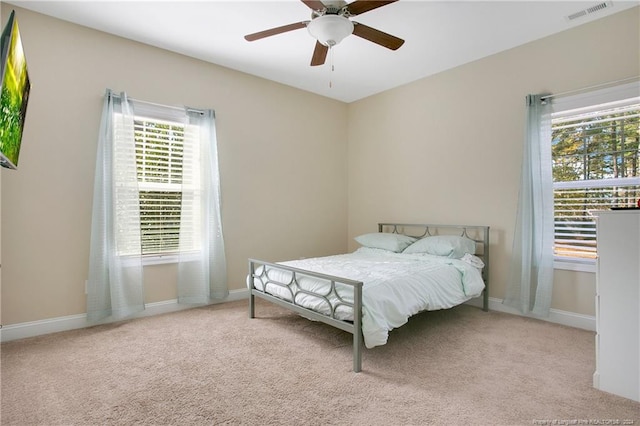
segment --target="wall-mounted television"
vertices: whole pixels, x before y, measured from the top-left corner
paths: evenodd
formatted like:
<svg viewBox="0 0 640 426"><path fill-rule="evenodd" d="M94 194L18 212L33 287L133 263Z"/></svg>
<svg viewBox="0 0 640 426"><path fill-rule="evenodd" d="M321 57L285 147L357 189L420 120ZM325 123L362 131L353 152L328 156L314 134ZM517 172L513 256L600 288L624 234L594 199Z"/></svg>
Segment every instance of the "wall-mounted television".
<svg viewBox="0 0 640 426"><path fill-rule="evenodd" d="M31 86L17 20L15 16L15 11L12 11L8 21L1 35L0 62L1 66L0 121L0 166L12 169L17 169L21 145L28 100Z"/></svg>

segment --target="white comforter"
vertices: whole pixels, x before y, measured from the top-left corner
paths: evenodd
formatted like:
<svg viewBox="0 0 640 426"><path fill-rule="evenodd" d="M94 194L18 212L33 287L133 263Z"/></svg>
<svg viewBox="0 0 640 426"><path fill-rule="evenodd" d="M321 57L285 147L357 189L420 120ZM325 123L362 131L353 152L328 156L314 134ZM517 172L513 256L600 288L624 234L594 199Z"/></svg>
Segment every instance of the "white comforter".
<svg viewBox="0 0 640 426"><path fill-rule="evenodd" d="M404 254L363 247L352 253L332 256L291 261L280 263L298 268L363 282L362 328L365 346L369 348L386 344L389 331L406 323L409 317L421 311L451 308L481 294L485 286L479 269L466 261L422 254ZM330 308L324 300L307 294L297 294L296 303L330 316ZM301 288L318 293L328 293L329 286L326 281L298 276L298 284ZM269 281L289 282L292 276L289 271L268 270ZM291 293L285 288L266 284L266 292L291 301ZM350 287L337 284L336 289L339 295L349 302L353 301ZM353 320L351 308L342 307L335 312L338 319ZM263 280L255 279L254 286L261 291L265 288ZM339 300L334 294L328 294L332 304Z"/></svg>

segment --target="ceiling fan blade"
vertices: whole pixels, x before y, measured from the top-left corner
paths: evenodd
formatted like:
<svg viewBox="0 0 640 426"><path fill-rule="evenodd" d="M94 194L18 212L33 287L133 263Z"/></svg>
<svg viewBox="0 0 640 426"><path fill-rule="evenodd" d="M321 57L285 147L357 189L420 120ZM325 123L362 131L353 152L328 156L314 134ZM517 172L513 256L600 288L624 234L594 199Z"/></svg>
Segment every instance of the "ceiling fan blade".
<svg viewBox="0 0 640 426"><path fill-rule="evenodd" d="M397 1L399 0L376 1L378 0L357 0L345 6L349 13L353 16L361 14Z"/></svg>
<svg viewBox="0 0 640 426"><path fill-rule="evenodd" d="M323 65L325 62L328 51L328 47L324 45L317 41L315 47L312 57L310 66L314 66Z"/></svg>
<svg viewBox="0 0 640 426"><path fill-rule="evenodd" d="M389 34L357 22L353 22L354 26L353 34L392 50L397 50L404 42L404 40Z"/></svg>
<svg viewBox="0 0 640 426"><path fill-rule="evenodd" d="M248 41L253 41L267 37L298 29L305 28L308 21L304 21L302 22L294 23L278 27L247 35L244 38Z"/></svg>
<svg viewBox="0 0 640 426"><path fill-rule="evenodd" d="M301 0L304 4L308 6L310 9L319 11L325 9L326 7L323 3L322 1L316 0Z"/></svg>

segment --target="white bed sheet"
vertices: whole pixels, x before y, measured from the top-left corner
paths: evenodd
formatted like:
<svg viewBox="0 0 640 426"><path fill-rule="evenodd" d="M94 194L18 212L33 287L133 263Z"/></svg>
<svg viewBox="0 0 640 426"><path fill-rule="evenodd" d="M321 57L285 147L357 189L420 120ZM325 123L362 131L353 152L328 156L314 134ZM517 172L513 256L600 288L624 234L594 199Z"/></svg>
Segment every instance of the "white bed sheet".
<svg viewBox="0 0 640 426"><path fill-rule="evenodd" d="M410 316L426 310L447 309L479 296L485 287L479 268L463 260L420 254L404 254L363 247L352 253L339 255L282 262L284 265L363 282L362 328L365 346L369 348L386 344L389 331L406 323ZM296 303L326 315L331 315L331 309L325 300L300 292L296 286L292 286ZM324 294L329 292L331 286L325 281L297 274L297 283L301 288ZM291 293L288 289L267 283L266 292L281 298L291 301ZM288 283L291 279L291 272L271 269L267 271L269 280ZM354 302L351 287L336 284L337 294L349 302ZM352 309L342 306L336 310L335 317L344 320L353 320ZM254 287L265 292L265 283L260 279L254 279ZM334 304L339 301L339 297L332 293L326 297Z"/></svg>

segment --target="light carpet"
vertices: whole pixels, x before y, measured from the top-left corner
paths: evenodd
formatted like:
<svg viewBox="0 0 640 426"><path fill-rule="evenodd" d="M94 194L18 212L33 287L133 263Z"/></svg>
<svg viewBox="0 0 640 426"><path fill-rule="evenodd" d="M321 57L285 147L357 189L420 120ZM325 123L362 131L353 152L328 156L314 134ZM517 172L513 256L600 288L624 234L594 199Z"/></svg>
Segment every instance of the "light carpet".
<svg viewBox="0 0 640 426"><path fill-rule="evenodd" d="M4 343L1 347L1 425L419 425L476 424L480 425L591 424L640 424L640 403L593 389L592 383L595 361L593 332L497 312L485 312L469 305L414 316L406 325L392 332L387 345L363 351L363 372L352 373L351 334L311 321L266 302L257 301L256 319L248 319L248 301L238 301Z"/></svg>

